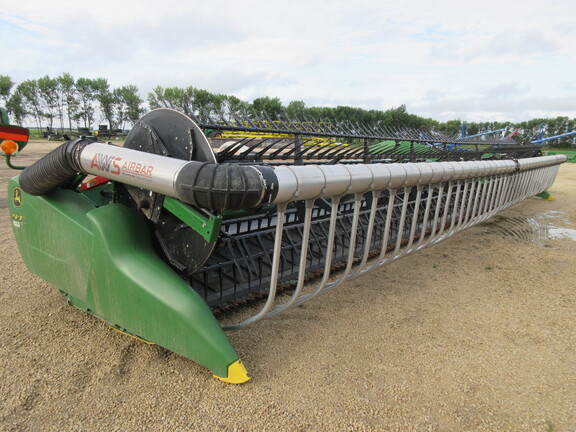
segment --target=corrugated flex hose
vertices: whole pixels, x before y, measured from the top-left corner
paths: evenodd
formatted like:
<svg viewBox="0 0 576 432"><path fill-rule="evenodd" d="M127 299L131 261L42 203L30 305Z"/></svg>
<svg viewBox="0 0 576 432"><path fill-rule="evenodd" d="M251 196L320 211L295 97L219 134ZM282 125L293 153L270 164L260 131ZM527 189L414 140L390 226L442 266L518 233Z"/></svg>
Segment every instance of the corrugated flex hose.
<svg viewBox="0 0 576 432"><path fill-rule="evenodd" d="M28 194L37 196L46 194L58 187L66 184L73 180L82 170L78 159L81 151L85 146L95 141L94 139L81 138L76 140L66 142L46 155L23 171L20 175L19 179L20 187Z"/></svg>

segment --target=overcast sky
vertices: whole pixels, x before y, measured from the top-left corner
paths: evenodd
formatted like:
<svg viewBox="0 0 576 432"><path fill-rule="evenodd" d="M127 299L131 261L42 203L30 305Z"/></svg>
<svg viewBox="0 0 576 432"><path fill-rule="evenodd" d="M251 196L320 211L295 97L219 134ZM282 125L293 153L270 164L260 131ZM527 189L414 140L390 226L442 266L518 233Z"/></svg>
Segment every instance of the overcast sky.
<svg viewBox="0 0 576 432"><path fill-rule="evenodd" d="M75 77L106 77L112 87L135 83L144 98L154 86L193 86L219 93L233 94L248 101L261 96L279 97L286 104L292 100L304 100L308 106L331 106L344 105L383 110L405 104L409 112L443 121L454 119L473 121L507 120L519 121L537 117L576 116L576 0L483 0L479 1L381 0L340 1L289 0L284 2L248 0L203 1L169 0L50 0L0 0L1 74L10 76L16 81L69 72Z"/></svg>

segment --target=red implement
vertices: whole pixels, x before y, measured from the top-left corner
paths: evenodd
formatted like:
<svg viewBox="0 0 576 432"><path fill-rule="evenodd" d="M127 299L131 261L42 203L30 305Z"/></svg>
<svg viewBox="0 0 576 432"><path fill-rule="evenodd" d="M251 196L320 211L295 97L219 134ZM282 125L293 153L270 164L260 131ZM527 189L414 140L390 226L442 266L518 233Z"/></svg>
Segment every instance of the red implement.
<svg viewBox="0 0 576 432"><path fill-rule="evenodd" d="M9 139L18 142L27 143L29 138L29 131L28 129L16 126L0 125L0 141Z"/></svg>

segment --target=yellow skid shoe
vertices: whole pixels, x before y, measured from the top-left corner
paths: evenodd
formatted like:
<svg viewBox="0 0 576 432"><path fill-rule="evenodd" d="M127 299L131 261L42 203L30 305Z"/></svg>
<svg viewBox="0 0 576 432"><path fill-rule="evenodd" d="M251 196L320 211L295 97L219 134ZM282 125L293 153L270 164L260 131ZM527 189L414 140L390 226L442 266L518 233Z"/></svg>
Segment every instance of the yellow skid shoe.
<svg viewBox="0 0 576 432"><path fill-rule="evenodd" d="M228 373L227 377L222 377L215 375L213 376L224 382L235 384L241 384L250 380L246 369L242 363L241 360L237 360L228 366Z"/></svg>

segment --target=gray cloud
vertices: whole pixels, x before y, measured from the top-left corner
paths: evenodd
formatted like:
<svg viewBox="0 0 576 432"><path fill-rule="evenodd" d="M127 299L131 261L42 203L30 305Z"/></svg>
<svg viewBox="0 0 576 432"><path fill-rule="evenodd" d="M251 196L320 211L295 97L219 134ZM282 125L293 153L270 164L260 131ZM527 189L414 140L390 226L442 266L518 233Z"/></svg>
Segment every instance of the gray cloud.
<svg viewBox="0 0 576 432"><path fill-rule="evenodd" d="M137 56L149 56L150 63L156 61L155 52L160 57L170 54L176 55L191 49L224 43L237 42L245 38L246 34L237 23L230 19L211 12L200 11L193 16L174 14L169 20L147 21L128 21L120 26L106 23L92 15L79 14L67 20L66 24L52 27L50 31L52 42L59 44L59 50L73 62L119 62L128 61Z"/></svg>
<svg viewBox="0 0 576 432"><path fill-rule="evenodd" d="M494 86L488 87L481 90L481 92L485 97L486 99L493 100L497 100L506 99L512 97L516 98L520 95L525 94L527 89L516 83L502 83Z"/></svg>
<svg viewBox="0 0 576 432"><path fill-rule="evenodd" d="M555 53L558 47L555 43L545 38L541 32L535 29L531 29L524 32L513 32L505 31L492 37L488 40L484 50L484 54L496 53L498 55L503 56L510 55L514 56L525 55L531 56L536 55L549 55Z"/></svg>
<svg viewBox="0 0 576 432"><path fill-rule="evenodd" d="M503 31L490 35L485 34L463 33L450 39L438 42L430 46L429 53L429 59L436 60L461 61L467 62L480 61L496 61L494 62L529 60L538 56L553 55L558 52L558 45L545 37L540 31L533 29L520 32Z"/></svg>
<svg viewBox="0 0 576 432"><path fill-rule="evenodd" d="M467 118L469 113L475 113L484 112L486 116L498 117L505 116L510 120L525 120L531 116L530 112L545 112L562 113L569 116L576 115L576 93L558 97L546 96L530 96L524 97L511 94L507 97L473 96L458 98L442 98L427 103L410 105L411 110L422 115L446 119L457 117Z"/></svg>

